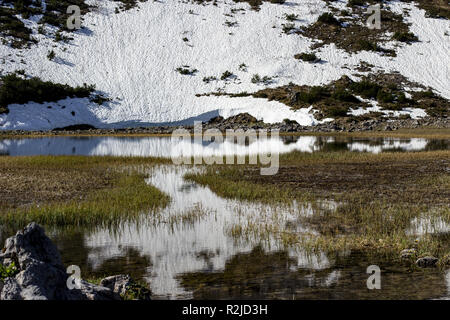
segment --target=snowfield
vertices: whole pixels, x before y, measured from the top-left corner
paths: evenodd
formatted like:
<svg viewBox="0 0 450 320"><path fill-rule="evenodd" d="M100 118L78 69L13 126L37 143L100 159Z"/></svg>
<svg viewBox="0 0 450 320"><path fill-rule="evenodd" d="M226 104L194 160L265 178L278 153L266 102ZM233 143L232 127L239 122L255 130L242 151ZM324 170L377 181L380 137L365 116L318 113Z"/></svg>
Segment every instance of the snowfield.
<svg viewBox="0 0 450 320"><path fill-rule="evenodd" d="M74 33L74 40L66 44L56 42L37 33L38 16L31 17L26 23L34 27L35 35L41 41L29 49L17 50L0 44L0 70L5 74L23 68L28 75L37 76L45 80L77 86L84 83L92 84L113 101L100 106L86 99L66 99L54 103L9 105L10 114L0 116L0 129L48 130L57 127L86 123L99 127L123 127L191 123L195 120L206 120L218 115L227 117L246 112L269 123L280 122L287 117L303 125L314 125L318 123L311 107L295 111L278 102L249 97L195 96L199 94L220 91L229 93L254 92L264 88L285 85L291 82L301 85L320 85L338 79L345 74L356 80L354 68L364 61L376 66L375 70L398 71L409 79L431 88L443 97L450 99L449 61L450 25L448 20L425 18L423 11L410 4L391 2L392 10L410 9L411 30L421 41L410 45L401 44L396 57L387 57L374 52L350 54L331 45L320 49L317 55L324 63L312 64L294 59L295 54L309 50L312 40L298 35L290 35L282 32L282 24L286 23L285 14L296 13L299 17L295 27L305 26L314 23L320 14L328 10L322 0L292 0L283 5L264 3L259 11L251 10L247 3L235 3L231 0L219 1L217 6L184 3L174 0L141 2L138 8L115 14L113 9L118 5L112 1L89 1L99 5L99 9L85 16L82 29ZM274 81L267 85L251 83L253 74L271 77ZM176 69L185 66L198 70L194 75L182 75ZM404 110L417 118L426 115L422 110ZM225 81L219 79L224 71L231 71L235 76ZM52 48L57 55L54 61L48 60L47 55ZM205 83L202 78L216 76L218 80ZM230 16L232 9L244 8ZM227 21L237 23L231 27ZM244 63L247 68L238 68ZM340 1L343 7L347 1Z"/></svg>

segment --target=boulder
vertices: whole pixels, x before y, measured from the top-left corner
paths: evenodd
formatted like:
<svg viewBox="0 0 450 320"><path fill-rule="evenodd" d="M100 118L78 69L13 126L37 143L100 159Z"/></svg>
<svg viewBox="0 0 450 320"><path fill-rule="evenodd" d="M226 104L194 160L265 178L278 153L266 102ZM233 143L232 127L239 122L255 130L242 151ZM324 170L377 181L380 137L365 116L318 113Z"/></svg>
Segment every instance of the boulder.
<svg viewBox="0 0 450 320"><path fill-rule="evenodd" d="M45 234L44 229L35 223L31 223L21 231L18 231L16 235L6 240L5 247L0 255L0 263L7 265L14 263L17 268L17 273L13 276L6 278L0 286L0 300L119 300L121 296L108 288L92 284L81 280L79 288L69 289L67 285L67 280L69 276L66 271L57 248Z"/></svg>
<svg viewBox="0 0 450 320"><path fill-rule="evenodd" d="M438 260L437 258L431 256L428 256L420 258L416 261L416 265L422 268L435 267L436 267Z"/></svg>

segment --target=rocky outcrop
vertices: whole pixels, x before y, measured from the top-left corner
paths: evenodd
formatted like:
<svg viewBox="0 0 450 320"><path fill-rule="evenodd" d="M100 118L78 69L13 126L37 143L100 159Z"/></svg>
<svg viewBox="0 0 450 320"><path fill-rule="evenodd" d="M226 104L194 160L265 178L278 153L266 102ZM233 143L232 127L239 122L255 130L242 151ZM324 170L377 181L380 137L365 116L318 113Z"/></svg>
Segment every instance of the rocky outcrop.
<svg viewBox="0 0 450 320"><path fill-rule="evenodd" d="M355 117L340 118L333 121L323 123L312 126L303 126L295 121L290 120L286 120L280 123L268 124L256 119L247 113L243 113L226 119L220 116L211 119L203 123L203 129L218 129L222 131L229 129L241 129L245 131L249 129L265 129L269 131L276 130L286 133L303 132L301 133L314 132L357 132L380 131L395 131L401 129L432 128L450 128L450 122L448 118L430 117L426 117L422 119L405 119L389 118L359 119ZM26 136L35 135L33 136L50 135L78 135L85 134L94 135L135 134L170 134L178 129L185 129L193 132L193 125L179 126L157 126L111 129L99 129L87 127L90 125L84 125L80 127L68 127L63 130L57 129L50 131L27 131L21 130L3 131L2 136L9 137Z"/></svg>
<svg viewBox="0 0 450 320"><path fill-rule="evenodd" d="M59 253L56 247L52 242L45 234L44 229L35 223L31 223L21 231L18 231L16 235L6 240L5 247L0 255L0 263L5 266L15 265L17 271L14 276L10 276L0 282L0 300L120 300L122 294L127 292L127 283L132 281L129 276L115 276L119 279L127 279L128 282L122 281L120 286L118 280L116 281L118 289L110 287L96 285L83 280L76 283L79 284L71 289L67 284L69 277L63 264Z"/></svg>

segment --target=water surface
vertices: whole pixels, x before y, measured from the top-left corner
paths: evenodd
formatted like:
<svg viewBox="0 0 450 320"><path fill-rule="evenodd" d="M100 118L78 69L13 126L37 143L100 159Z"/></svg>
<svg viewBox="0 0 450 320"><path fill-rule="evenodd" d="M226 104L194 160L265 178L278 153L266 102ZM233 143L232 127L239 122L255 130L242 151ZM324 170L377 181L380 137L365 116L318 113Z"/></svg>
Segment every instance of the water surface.
<svg viewBox="0 0 450 320"><path fill-rule="evenodd" d="M348 151L377 153L389 151L412 151L445 150L449 149L450 144L449 140L432 140L420 138L373 138L298 136L283 136L257 140L252 142L240 143L226 140L221 143L213 141L203 141L179 139L168 137L62 137L25 138L17 139L0 139L0 155L20 156L41 155L74 155L97 156L141 156L164 157L224 155L234 154L239 155L274 152L287 153L294 151L308 152L325 151Z"/></svg>
<svg viewBox="0 0 450 320"><path fill-rule="evenodd" d="M335 208L338 204L333 202L324 202L317 206L293 203L289 206L273 206L221 198L208 188L184 180L183 175L203 167L165 165L141 169L148 176L147 181L169 195L172 200L169 206L154 214L144 214L142 221L124 224L118 229L79 230L75 231L47 230L61 251L65 265L75 264L81 267L83 277L128 273L135 277L149 282L156 299L362 299L444 299L450 297L450 270L440 271L436 269L413 271L407 266L390 264L382 257L372 256L359 252L341 252L332 256L323 252L311 253L300 248L292 249L284 247L280 241L271 237L238 237L233 234L233 225L268 224L286 227L291 231L313 236L317 233L301 223L301 217L313 214L314 210ZM12 156L30 155L145 156L165 157L193 155L248 154L264 152L324 152L340 150L377 153L389 151L418 152L429 150L447 150L449 145L447 140L409 139L382 139L300 136L285 136L241 144L234 142L223 143L174 141L167 137L61 137L0 140L0 153ZM450 233L450 226L440 221L412 220L408 233L419 236L428 232ZM368 290L366 268L374 263L382 268L382 290ZM10 234L1 233L1 241Z"/></svg>

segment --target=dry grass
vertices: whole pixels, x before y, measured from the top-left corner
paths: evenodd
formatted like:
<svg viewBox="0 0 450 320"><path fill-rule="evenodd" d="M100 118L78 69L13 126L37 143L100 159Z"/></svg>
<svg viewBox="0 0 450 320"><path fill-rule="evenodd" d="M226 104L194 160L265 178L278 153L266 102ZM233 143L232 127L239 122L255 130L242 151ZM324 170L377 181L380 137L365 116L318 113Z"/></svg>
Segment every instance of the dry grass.
<svg viewBox="0 0 450 320"><path fill-rule="evenodd" d="M169 198L154 187L146 184L144 180L145 176L134 169L122 170L137 165L152 165L164 161L160 159L128 158L96 157L64 157L40 156L38 157L0 157L0 181L3 187L0 191L1 204L0 219L2 224L18 227L32 221L47 225L70 226L92 226L116 224L126 219L136 219L142 211L155 209L167 205Z"/></svg>
<svg viewBox="0 0 450 320"><path fill-rule="evenodd" d="M450 151L432 151L412 153L391 153L375 154L347 152L321 152L310 154L296 152L281 156L279 173L274 176L260 176L257 166L214 167L201 174L187 176L187 178L208 186L221 196L243 200L258 201L277 205L291 203L294 198L301 203L307 201L335 200L338 204L337 208L324 209L313 205L313 215L299 217L300 223L317 232L317 236L295 232L285 226L286 221L259 222L251 221L243 225L231 226L229 232L234 238L259 239L277 238L285 246L297 246L312 250L336 251L349 249L374 250L396 255L403 249L416 245L420 254L430 253L441 257L446 255L450 249L449 243L431 233L421 236L418 244L414 242L415 238L406 232L414 218L439 218L450 224L450 177L448 170L450 163Z"/></svg>

